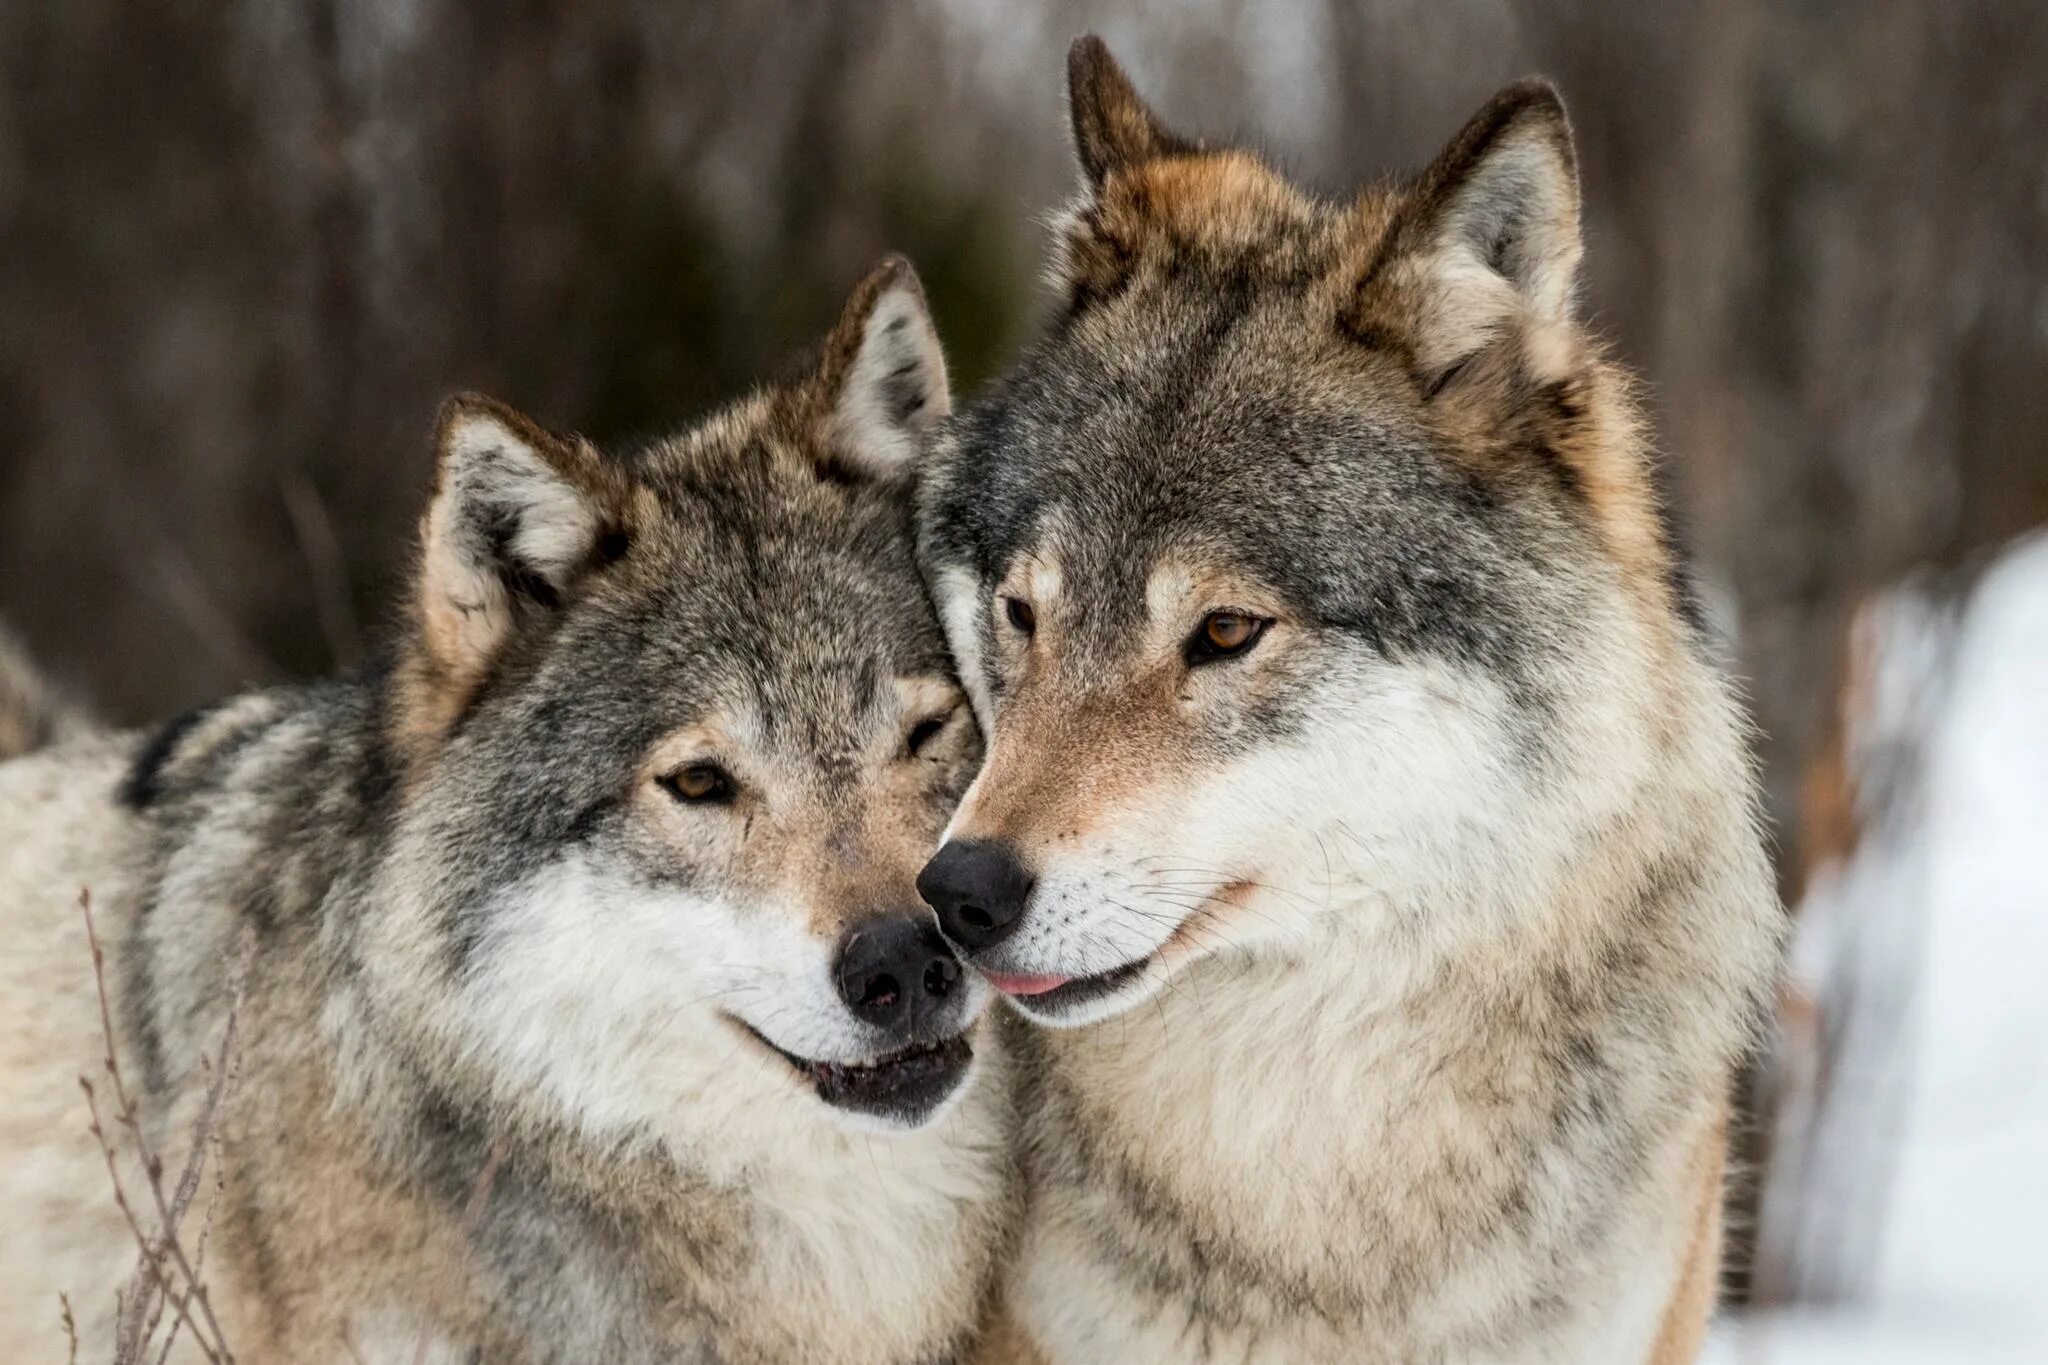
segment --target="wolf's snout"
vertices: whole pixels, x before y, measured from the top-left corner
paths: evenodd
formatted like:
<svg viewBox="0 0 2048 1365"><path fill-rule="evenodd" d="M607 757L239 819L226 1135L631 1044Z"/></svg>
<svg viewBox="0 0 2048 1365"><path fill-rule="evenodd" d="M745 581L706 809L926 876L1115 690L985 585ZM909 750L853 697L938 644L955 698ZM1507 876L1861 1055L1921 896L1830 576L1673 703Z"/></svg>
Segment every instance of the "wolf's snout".
<svg viewBox="0 0 2048 1365"><path fill-rule="evenodd" d="M944 845L922 870L917 880L918 891L936 912L947 937L972 952L993 947L1017 930L1036 879L1005 843L983 840L954 840Z"/></svg>
<svg viewBox="0 0 2048 1365"><path fill-rule="evenodd" d="M840 942L834 976L840 996L855 1016L876 1027L916 1031L942 1012L960 985L961 966L927 917L906 915L868 921L849 930Z"/></svg>

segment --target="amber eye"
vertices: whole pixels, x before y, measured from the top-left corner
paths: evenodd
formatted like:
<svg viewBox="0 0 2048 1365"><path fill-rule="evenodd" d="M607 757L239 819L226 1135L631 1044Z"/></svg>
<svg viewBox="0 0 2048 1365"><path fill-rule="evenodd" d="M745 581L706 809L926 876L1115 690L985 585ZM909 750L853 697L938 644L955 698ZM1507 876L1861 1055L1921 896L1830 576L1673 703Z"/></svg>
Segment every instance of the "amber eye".
<svg viewBox="0 0 2048 1365"><path fill-rule="evenodd" d="M735 791L734 783L726 771L714 763L700 762L688 765L661 778L660 783L674 799L688 803L721 803L731 799Z"/></svg>
<svg viewBox="0 0 2048 1365"><path fill-rule="evenodd" d="M1239 612L1220 611L1210 613L1190 638L1186 647L1186 658L1191 665L1205 663L1242 654L1249 650L1262 635L1269 621Z"/></svg>
<svg viewBox="0 0 2048 1365"><path fill-rule="evenodd" d="M1007 619L1012 626L1021 633L1029 635L1035 631L1035 612L1032 606L1022 599L1014 597L1004 598Z"/></svg>

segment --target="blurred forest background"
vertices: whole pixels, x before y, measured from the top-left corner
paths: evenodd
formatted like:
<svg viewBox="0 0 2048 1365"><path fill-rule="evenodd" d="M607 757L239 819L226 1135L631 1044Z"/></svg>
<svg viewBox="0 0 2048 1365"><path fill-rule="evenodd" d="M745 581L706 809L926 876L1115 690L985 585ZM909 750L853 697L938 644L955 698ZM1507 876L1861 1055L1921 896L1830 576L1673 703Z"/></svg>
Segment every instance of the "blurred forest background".
<svg viewBox="0 0 2048 1365"><path fill-rule="evenodd" d="M0 609L45 660L114 719L136 723L236 687L346 665L391 609L431 470L426 436L439 399L475 387L601 441L668 424L739 389L824 328L851 282L890 248L918 261L964 390L994 373L1035 321L1043 217L1072 187L1061 84L1066 43L1099 30L1172 125L1219 140L1251 140L1330 193L1420 165L1501 82L1539 70L1562 83L1578 129L1587 202L1589 314L1641 374L1667 459L1665 481L1755 704L1788 897L1853 850L1873 795L1854 758L1852 621L1931 569L1934 598L1957 598L1993 549L2048 520L2048 8L2031 0L1303 0L1110 3L547 0L17 0L0 7ZM1757 1297L1797 1298L1814 1276L1781 1268Z"/></svg>

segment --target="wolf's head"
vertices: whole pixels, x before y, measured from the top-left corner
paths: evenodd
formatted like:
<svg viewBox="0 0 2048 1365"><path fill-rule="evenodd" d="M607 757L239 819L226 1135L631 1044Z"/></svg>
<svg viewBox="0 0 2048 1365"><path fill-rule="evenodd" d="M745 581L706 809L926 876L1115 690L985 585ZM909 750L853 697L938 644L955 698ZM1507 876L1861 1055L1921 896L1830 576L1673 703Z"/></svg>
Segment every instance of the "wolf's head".
<svg viewBox="0 0 2048 1365"><path fill-rule="evenodd" d="M1672 705L1666 676L1698 672L1624 380L1604 362L1573 316L1581 231L1573 144L1557 93L1538 81L1501 91L1412 182L1318 203L1244 151L1211 149L1165 130L1095 39L1076 44L1068 73L1083 192L1062 225L1054 275L1065 310L1002 386L939 443L920 497L920 551L991 752L920 884L952 939L1034 1018L1081 1023L1142 1001L1188 962L1214 954L1309 954L1348 934L1384 947L1388 974L1446 948L1522 894L1533 901L1586 831L1624 816Z"/></svg>
<svg viewBox="0 0 2048 1365"><path fill-rule="evenodd" d="M670 439L611 456L479 398L452 400L438 427L440 478L425 524L410 648L394 684L405 788L384 886L413 909L392 919L375 957L410 1014L508 1093L539 1093L586 1127L615 1134L744 1132L825 1105L891 1125L925 1123L964 1082L985 988L956 964L915 893L914 878L979 758L979 741L911 556L907 467L924 430L948 411L946 374L920 289L907 264L892 260L859 286L812 375L748 398Z"/></svg>

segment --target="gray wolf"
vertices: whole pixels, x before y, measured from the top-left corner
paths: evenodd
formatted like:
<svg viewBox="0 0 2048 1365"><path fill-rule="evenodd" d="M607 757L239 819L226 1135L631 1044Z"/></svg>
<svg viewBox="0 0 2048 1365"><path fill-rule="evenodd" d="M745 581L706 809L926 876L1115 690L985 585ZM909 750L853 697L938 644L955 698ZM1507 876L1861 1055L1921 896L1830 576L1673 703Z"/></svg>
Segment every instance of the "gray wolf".
<svg viewBox="0 0 2048 1365"><path fill-rule="evenodd" d="M1002 1048L979 1020L988 991L945 950L913 881L979 759L979 739L912 557L908 469L923 432L949 409L944 365L915 276L895 260L859 287L814 369L640 449L607 455L479 397L452 400L438 424L438 484L424 518L413 598L390 648L360 675L232 697L146 735L96 735L0 765L4 1028L0 1030L0 1357L61 1359L58 1292L68 1293L94 1358L134 1252L108 1194L75 1079L100 1053L77 896L90 887L107 952L123 1054L159 1148L176 1154L222 1020L237 942L254 954L240 1016L243 1070L222 1126L226 1175L206 1265L225 1334L242 1361L859 1362L927 1365L964 1355L987 1300L1016 1202Z"/></svg>
<svg viewBox="0 0 2048 1365"><path fill-rule="evenodd" d="M1301 191L1250 153L1169 132L1093 39L1075 45L1069 74L1082 192L1056 228L1060 313L995 391L949 424L921 477L919 551L990 747L920 886L947 934L1032 1025L1016 1034L1029 1207L1006 1310L1032 1349L1055 1362L1635 1362L1689 1358L1715 1292L1726 1099L1775 977L1782 916L1760 837L1745 722L1699 624L1652 491L1649 447L1625 377L1575 316L1580 193L1566 112L1550 85L1524 81L1494 97L1421 174L1332 204Z"/></svg>

